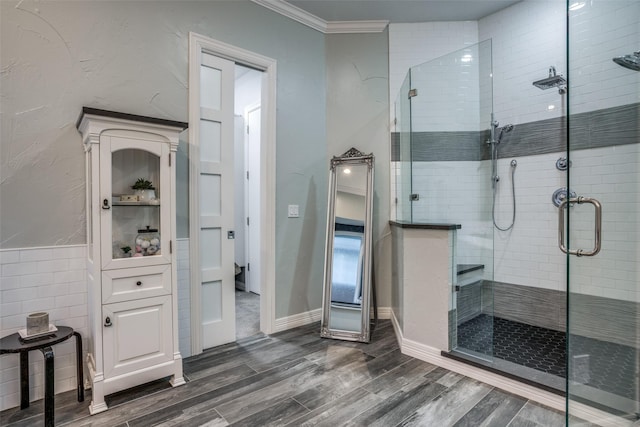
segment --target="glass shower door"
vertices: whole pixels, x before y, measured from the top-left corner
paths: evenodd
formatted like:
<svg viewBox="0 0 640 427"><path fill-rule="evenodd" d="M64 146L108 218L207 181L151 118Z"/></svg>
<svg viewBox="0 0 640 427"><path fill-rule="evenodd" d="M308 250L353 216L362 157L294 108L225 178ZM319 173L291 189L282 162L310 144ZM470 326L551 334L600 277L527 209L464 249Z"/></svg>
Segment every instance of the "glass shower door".
<svg viewBox="0 0 640 427"><path fill-rule="evenodd" d="M568 252L567 361L567 424L572 425L572 415L583 416L585 408L599 409L600 422L619 423L623 420L636 421L640 416L640 182L640 53L633 53L640 51L640 3L636 0L593 0L589 2L568 2L568 156L570 163L567 186L585 199L574 198L559 218L560 226L565 226L564 243Z"/></svg>
<svg viewBox="0 0 640 427"><path fill-rule="evenodd" d="M492 41L487 40L453 52L411 68L398 97L397 104L404 104L403 119L410 113L410 125L399 155L401 160L410 159L409 166L402 162L402 182L410 182L410 188L397 189L401 198L398 202L406 219L414 223L455 225L454 262L451 281L451 294L449 310L449 347L461 356L492 362L493 358L494 340L493 285L493 225L491 217L492 188L491 183L491 164L487 142L493 108L492 69Z"/></svg>
<svg viewBox="0 0 640 427"><path fill-rule="evenodd" d="M396 188L396 220L410 222L412 221L411 202L410 196L412 191L411 186L412 186L411 179L412 174L411 165L411 106L410 97L408 96L411 85L411 70L409 70L397 96L395 104L395 140L393 145L396 168L395 178Z"/></svg>

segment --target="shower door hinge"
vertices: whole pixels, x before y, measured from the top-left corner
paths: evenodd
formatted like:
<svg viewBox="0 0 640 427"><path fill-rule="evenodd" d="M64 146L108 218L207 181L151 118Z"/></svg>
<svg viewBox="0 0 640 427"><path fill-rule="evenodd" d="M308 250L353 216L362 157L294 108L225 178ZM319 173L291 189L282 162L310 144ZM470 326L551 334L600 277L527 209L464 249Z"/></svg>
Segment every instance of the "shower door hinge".
<svg viewBox="0 0 640 427"><path fill-rule="evenodd" d="M249 217L246 217L246 225L249 226L250 224L250 222Z"/></svg>
<svg viewBox="0 0 640 427"><path fill-rule="evenodd" d="M397 118L394 118L393 123L395 125L397 125Z"/></svg>
<svg viewBox="0 0 640 427"><path fill-rule="evenodd" d="M169 167L171 167L172 163L172 157L170 153L169 156L169 160L168 158L169 162Z"/></svg>
<svg viewBox="0 0 640 427"><path fill-rule="evenodd" d="M172 253L172 242L170 239L169 244L169 251L171 255Z"/></svg>
<svg viewBox="0 0 640 427"><path fill-rule="evenodd" d="M250 271L250 263L247 263L247 271Z"/></svg>
<svg viewBox="0 0 640 427"><path fill-rule="evenodd" d="M409 99L418 95L418 93L417 89L410 89L408 93L408 97Z"/></svg>
<svg viewBox="0 0 640 427"><path fill-rule="evenodd" d="M410 194L410 201L419 201L419 194Z"/></svg>

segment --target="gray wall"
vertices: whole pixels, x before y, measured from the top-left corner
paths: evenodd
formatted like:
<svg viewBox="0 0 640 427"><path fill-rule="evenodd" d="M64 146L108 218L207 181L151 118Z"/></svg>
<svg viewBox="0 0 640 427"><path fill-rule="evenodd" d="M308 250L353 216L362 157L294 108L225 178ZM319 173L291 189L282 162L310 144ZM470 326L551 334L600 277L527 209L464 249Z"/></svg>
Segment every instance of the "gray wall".
<svg viewBox="0 0 640 427"><path fill-rule="evenodd" d="M278 63L276 185L276 318L320 307L326 209L327 155L326 137L325 36L320 33L245 0L206 2L172 1L155 2L67 1L56 2L1 1L1 109L2 113L0 207L0 249L85 243L84 162L80 137L74 127L82 105L187 122L188 33L192 31L276 59ZM301 205L301 218L293 221L286 218L288 203ZM179 237L186 237L186 225L182 224ZM177 187L184 189L183 171Z"/></svg>
<svg viewBox="0 0 640 427"><path fill-rule="evenodd" d="M329 158L343 153L353 146L367 154L372 152L375 157L375 169L373 227L373 247L375 276L379 306L389 307L391 303L391 240L388 222L390 213L389 190L390 140L388 86L389 78L388 31L382 33L370 34L341 34L328 35L326 39L327 83L327 154ZM327 162L325 169L330 168Z"/></svg>

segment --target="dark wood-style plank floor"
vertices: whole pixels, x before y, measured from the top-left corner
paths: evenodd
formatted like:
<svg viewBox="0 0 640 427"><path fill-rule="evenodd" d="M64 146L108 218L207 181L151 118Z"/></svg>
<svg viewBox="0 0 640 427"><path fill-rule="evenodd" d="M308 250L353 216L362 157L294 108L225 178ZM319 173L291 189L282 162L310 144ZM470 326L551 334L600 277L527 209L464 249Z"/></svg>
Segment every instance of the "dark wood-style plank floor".
<svg viewBox="0 0 640 427"><path fill-rule="evenodd" d="M566 425L564 414L469 378L400 353L390 321L380 321L369 344L320 339L318 323L267 336L261 334L207 351L200 355L185 359L184 368L187 384L172 389L166 380L158 381L108 396L109 411L91 417L88 412L91 392L84 403L75 402L75 391L56 395L56 425L65 426L288 426L474 426L540 426L549 427ZM43 402L38 400L25 410L11 409L0 413L0 424L14 427L42 425Z"/></svg>

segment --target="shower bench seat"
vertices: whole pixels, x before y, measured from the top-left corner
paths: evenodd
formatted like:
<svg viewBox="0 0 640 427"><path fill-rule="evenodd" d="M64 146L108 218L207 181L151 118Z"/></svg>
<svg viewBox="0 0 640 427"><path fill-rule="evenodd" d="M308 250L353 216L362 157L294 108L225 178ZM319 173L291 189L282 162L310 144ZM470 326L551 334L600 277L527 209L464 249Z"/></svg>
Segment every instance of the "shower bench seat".
<svg viewBox="0 0 640 427"><path fill-rule="evenodd" d="M484 268L484 264L457 264L456 269L457 277L457 281L455 287L456 292L460 291L462 287L474 284L476 284L482 280Z"/></svg>

